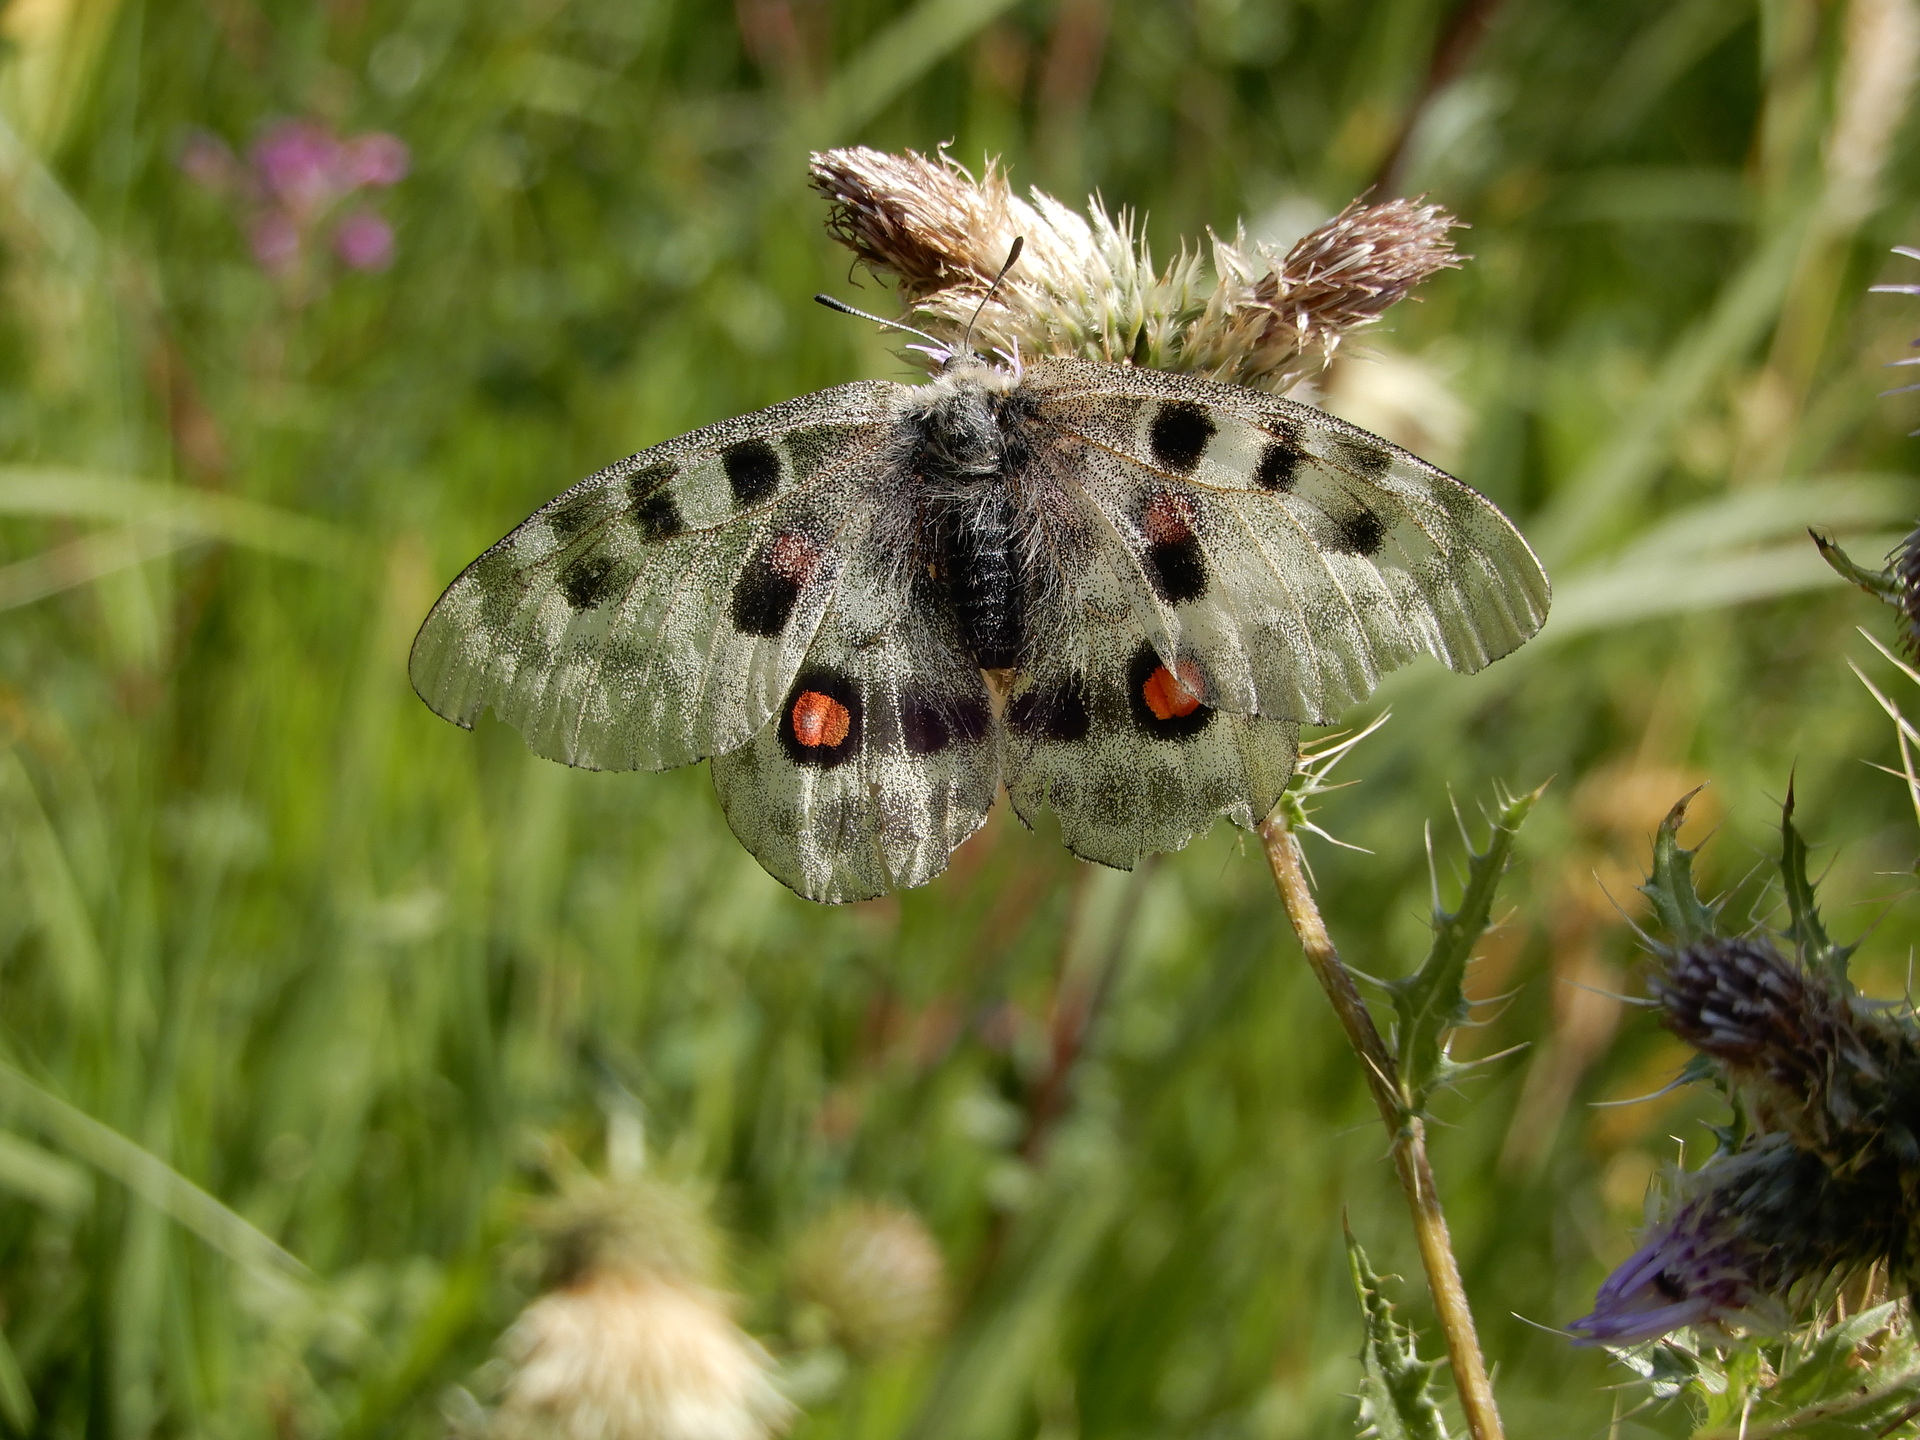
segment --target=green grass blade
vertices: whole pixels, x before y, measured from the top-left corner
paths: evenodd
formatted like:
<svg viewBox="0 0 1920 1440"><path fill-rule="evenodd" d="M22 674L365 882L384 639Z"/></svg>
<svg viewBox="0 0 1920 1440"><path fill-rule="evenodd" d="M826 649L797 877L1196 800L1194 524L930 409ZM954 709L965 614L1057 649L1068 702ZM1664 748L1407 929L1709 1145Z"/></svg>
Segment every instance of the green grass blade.
<svg viewBox="0 0 1920 1440"><path fill-rule="evenodd" d="M48 1090L14 1067L0 1062L0 1108L30 1124L79 1159L126 1186L133 1193L226 1256L254 1271L275 1278L305 1278L307 1267L267 1235L159 1158Z"/></svg>

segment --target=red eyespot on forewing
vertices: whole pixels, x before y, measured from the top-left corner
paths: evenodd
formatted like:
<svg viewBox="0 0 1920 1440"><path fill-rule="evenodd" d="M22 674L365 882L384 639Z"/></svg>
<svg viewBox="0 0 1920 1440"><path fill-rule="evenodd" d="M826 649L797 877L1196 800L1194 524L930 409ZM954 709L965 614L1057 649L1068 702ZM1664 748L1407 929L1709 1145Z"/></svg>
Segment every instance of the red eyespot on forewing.
<svg viewBox="0 0 1920 1440"><path fill-rule="evenodd" d="M830 749L844 743L851 727L851 714L846 705L830 696L817 691L804 691L796 698L791 712L792 728L795 741L803 747Z"/></svg>
<svg viewBox="0 0 1920 1440"><path fill-rule="evenodd" d="M1178 674L1169 671L1165 664L1154 668L1142 685L1142 697L1147 707L1156 718L1163 721L1188 716L1201 706L1204 683L1197 665L1190 661L1182 661L1177 664Z"/></svg>
<svg viewBox="0 0 1920 1440"><path fill-rule="evenodd" d="M1183 497L1163 489L1155 494L1142 512L1142 528L1149 543L1153 545L1177 545L1192 538L1194 514L1191 503Z"/></svg>
<svg viewBox="0 0 1920 1440"><path fill-rule="evenodd" d="M813 540L802 534L790 532L777 537L767 551L767 566L775 574L798 585L806 585L819 572L825 553Z"/></svg>

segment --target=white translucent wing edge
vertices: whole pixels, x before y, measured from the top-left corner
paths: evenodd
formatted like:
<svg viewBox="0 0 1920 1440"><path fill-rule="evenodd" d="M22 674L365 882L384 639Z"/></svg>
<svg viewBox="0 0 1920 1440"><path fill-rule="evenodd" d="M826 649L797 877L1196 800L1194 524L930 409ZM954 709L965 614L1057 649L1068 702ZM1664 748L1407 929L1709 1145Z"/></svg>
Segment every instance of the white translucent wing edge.
<svg viewBox="0 0 1920 1440"><path fill-rule="evenodd" d="M578 559L580 535L564 541L551 533L547 522L557 512L598 495L612 495L632 477L652 467L711 457L739 440L768 435L790 435L814 426L887 425L904 387L877 380L836 387L679 436L596 472L547 503L465 568L434 605L415 640L408 668L416 690L436 714L469 729L483 709L506 701L514 678L499 673L491 637L480 616L480 587L490 568L510 555L518 559L514 574L524 575L564 554ZM644 548L687 555L688 547L714 544L717 537L759 534L782 497L776 494L764 507L739 515L732 523L686 532ZM514 626L536 622L527 612L552 599L550 585L529 587L527 599L515 609ZM590 763L556 738L527 736L536 749L568 763ZM608 768L665 768L703 757L691 753L617 762ZM834 482L846 467L825 466L808 480L807 491ZM624 511L623 501L609 499L609 516ZM812 607L814 619L824 608L824 599ZM605 528L604 520L587 538Z"/></svg>

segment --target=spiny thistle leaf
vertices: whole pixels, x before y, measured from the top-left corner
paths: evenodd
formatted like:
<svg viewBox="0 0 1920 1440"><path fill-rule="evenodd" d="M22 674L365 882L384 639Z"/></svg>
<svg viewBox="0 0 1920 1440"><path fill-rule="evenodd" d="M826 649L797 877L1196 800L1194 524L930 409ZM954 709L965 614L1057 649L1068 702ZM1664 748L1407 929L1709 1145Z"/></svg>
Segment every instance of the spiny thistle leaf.
<svg viewBox="0 0 1920 1440"><path fill-rule="evenodd" d="M1694 1433L1694 1440L1768 1440L1772 1437L1792 1437L1796 1440L1850 1440L1863 1436L1912 1436L1911 1423L1920 1404L1920 1358L1901 1301L1893 1301L1874 1307L1818 1333L1809 1344L1797 1338L1780 1358L1778 1379L1771 1367L1758 1364L1759 1346L1750 1338L1739 1349L1756 1362L1741 1367L1738 1379L1719 1393L1701 1396L1703 1424Z"/></svg>
<svg viewBox="0 0 1920 1440"><path fill-rule="evenodd" d="M1807 872L1808 848L1793 823L1795 797L1791 780L1782 811L1782 851L1780 866L1790 919L1786 934L1794 941L1802 963L1810 970L1845 986L1848 980L1847 964L1857 945L1839 945L1830 938L1818 913L1816 892Z"/></svg>
<svg viewBox="0 0 1920 1440"><path fill-rule="evenodd" d="M1363 1367L1358 1434L1364 1440L1448 1440L1448 1432L1431 1388L1438 1362L1419 1359L1413 1333L1394 1318L1393 1309L1350 1228L1344 1229L1355 1288L1362 1307L1365 1335L1361 1358Z"/></svg>
<svg viewBox="0 0 1920 1440"><path fill-rule="evenodd" d="M1830 538L1810 529L1809 533L1824 560L1842 577L1881 601L1898 609L1902 609L1902 589L1900 578L1893 566L1873 571L1854 562L1838 544Z"/></svg>
<svg viewBox="0 0 1920 1440"><path fill-rule="evenodd" d="M1421 1113L1435 1090L1449 1079L1456 1069L1447 1056L1447 1036L1468 1017L1463 977L1474 947L1490 923L1490 913L1500 877L1507 866L1518 830L1545 787L1503 802L1493 820L1488 843L1482 852L1468 851L1469 873L1458 908L1450 914L1439 907L1436 883L1433 919L1434 939L1428 956L1416 972L1387 986L1396 1015L1395 1048L1402 1099L1410 1115Z"/></svg>
<svg viewBox="0 0 1920 1440"><path fill-rule="evenodd" d="M1699 793L1698 787L1679 799L1662 822L1655 839L1652 875L1639 889L1647 896L1675 948L1680 948L1716 934L1716 908L1701 902L1694 885L1692 863L1696 851L1681 847L1677 838L1691 800Z"/></svg>

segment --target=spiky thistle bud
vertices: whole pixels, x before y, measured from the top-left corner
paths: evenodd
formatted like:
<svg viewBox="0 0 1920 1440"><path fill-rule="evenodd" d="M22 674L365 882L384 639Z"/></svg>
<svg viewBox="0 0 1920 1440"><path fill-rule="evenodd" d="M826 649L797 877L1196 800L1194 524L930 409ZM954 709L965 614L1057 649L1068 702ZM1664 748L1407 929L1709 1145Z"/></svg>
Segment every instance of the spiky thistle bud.
<svg viewBox="0 0 1920 1440"><path fill-rule="evenodd" d="M1905 1229L1902 1207L1887 1207L1881 1187L1863 1179L1842 1179L1784 1135L1766 1136L1738 1153L1721 1156L1681 1180L1677 1201L1631 1257L1614 1270L1600 1288L1593 1311L1570 1327L1591 1341L1626 1347L1685 1327L1724 1329L1734 1325L1772 1329L1786 1324L1789 1299L1840 1271L1900 1252Z"/></svg>
<svg viewBox="0 0 1920 1440"><path fill-rule="evenodd" d="M794 1244L790 1274L796 1300L818 1309L833 1339L854 1357L868 1361L911 1350L938 1332L945 1318L945 1262L936 1241L916 1213L896 1205L857 1200L834 1208L809 1227Z"/></svg>
<svg viewBox="0 0 1920 1440"><path fill-rule="evenodd" d="M1459 223L1437 206L1402 199L1371 206L1355 202L1281 255L1237 230L1233 241L1212 237L1212 273L1199 254L1183 250L1164 270L1157 269L1129 214L1111 215L1093 198L1084 217L1037 188L1019 198L993 160L978 178L946 155L890 154L856 146L813 155L811 183L833 203L829 227L872 270L893 275L925 327L944 343L957 345L972 322L974 346L1030 355L1073 356L1195 373L1278 392L1324 367L1345 334L1374 320L1427 276L1458 263L1448 233ZM1022 258L980 310L1017 237L1024 240Z"/></svg>
<svg viewBox="0 0 1920 1440"><path fill-rule="evenodd" d="M587 1184L535 1211L532 1227L543 1241L545 1293L522 1312L501 1342L506 1374L501 1400L487 1423L492 1440L762 1440L786 1426L792 1408L770 1382L768 1356L733 1321L727 1299L714 1285L716 1245L711 1228L688 1197L662 1184Z"/></svg>
<svg viewBox="0 0 1920 1440"><path fill-rule="evenodd" d="M1920 1165L1913 1125L1919 1122L1920 1048L1911 1029L1872 1009L1839 980L1813 975L1785 958L1765 938L1725 939L1709 937L1679 951L1652 972L1648 986L1670 1031L1719 1063L1727 1079L1739 1090L1757 1127L1783 1132L1841 1175L1888 1166L1907 1172Z"/></svg>

